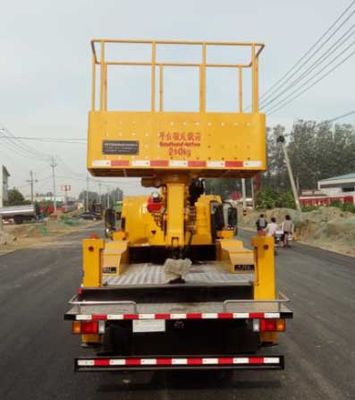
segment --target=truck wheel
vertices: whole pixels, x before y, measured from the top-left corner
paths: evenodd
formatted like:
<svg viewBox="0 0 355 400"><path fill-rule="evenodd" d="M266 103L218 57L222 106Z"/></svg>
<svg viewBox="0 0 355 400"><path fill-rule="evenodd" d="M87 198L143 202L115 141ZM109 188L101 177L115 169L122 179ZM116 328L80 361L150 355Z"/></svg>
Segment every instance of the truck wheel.
<svg viewBox="0 0 355 400"><path fill-rule="evenodd" d="M15 224L22 224L24 220L23 216L15 216L14 219Z"/></svg>

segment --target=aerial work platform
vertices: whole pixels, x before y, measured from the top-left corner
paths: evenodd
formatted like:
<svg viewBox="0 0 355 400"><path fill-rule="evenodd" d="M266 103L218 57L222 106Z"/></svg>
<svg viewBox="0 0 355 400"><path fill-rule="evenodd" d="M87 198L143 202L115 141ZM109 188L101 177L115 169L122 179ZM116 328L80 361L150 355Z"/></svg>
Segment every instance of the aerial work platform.
<svg viewBox="0 0 355 400"><path fill-rule="evenodd" d="M92 64L92 105L89 117L88 152L88 168L93 175L98 176L147 177L169 175L185 170L189 176L246 178L266 169L266 152L265 115L259 112L258 101L258 57L263 48L262 44L255 43L221 42L153 41L117 40L103 40L92 40L93 59ZM150 110L138 111L124 111L111 108L108 100L110 71L122 67L142 67L150 69ZM164 73L172 69L176 70L189 68L195 70L198 81L198 110L171 111L165 107L164 96ZM208 83L207 72L212 69L235 70L234 80L225 82L221 90L231 87L235 87L235 112L220 112L210 111L206 104L206 96L210 86L212 91L217 89ZM161 58L160 47L176 47L178 55L179 48L188 46L200 49L200 59L192 61L167 61ZM150 56L146 60L132 61L130 57L128 61L113 48L120 45L135 46L140 45L148 48ZM238 59L238 52L242 51L245 59L241 62L217 63L210 59L209 52L216 48L235 49L235 59ZM246 112L244 105L245 101L250 101L251 105ZM191 93L187 82L186 91Z"/></svg>

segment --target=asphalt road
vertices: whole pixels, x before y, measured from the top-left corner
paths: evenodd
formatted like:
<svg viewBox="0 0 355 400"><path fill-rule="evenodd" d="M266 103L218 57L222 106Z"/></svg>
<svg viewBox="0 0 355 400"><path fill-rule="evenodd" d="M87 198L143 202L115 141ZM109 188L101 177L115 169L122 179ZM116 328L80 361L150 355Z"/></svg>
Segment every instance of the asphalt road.
<svg viewBox="0 0 355 400"><path fill-rule="evenodd" d="M80 349L78 339L69 333L69 323L63 321L63 314L67 308L66 302L74 293L80 282L81 254L80 241L89 231L63 236L58 243L41 248L23 249L0 257L0 400L53 399L170 399L193 400L266 399L338 400L355 398L355 278L355 259L296 244L292 249L280 249L277 259L278 288L290 297L294 316L281 340L279 351L286 355L286 369L282 371L236 371L232 380L219 380L216 373L155 373L151 382L144 384L133 383L129 385L122 383L122 377L115 374L99 373L73 374L73 359Z"/></svg>

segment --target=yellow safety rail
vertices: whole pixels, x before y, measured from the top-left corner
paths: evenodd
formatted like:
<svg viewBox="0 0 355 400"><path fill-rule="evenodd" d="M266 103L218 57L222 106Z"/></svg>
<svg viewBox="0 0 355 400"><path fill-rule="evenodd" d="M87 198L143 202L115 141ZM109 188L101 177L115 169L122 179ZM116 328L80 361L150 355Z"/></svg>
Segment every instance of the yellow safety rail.
<svg viewBox="0 0 355 400"><path fill-rule="evenodd" d="M262 43L253 43L214 41L195 41L141 40L111 39L95 39L91 41L92 51L92 87L91 110L96 112L96 97L98 87L99 101L99 111L107 111L107 96L108 76L107 72L108 68L123 66L145 66L151 68L151 112L157 111L156 102L157 98L156 87L156 71L159 70L159 106L158 111L164 111L164 90L163 79L164 69L168 67L197 67L199 70L199 108L200 112L206 112L206 68L232 68L237 71L236 82L236 88L238 88L239 109L236 111L243 112L243 69L251 69L251 73L252 103L251 112L257 113L259 109L258 99L259 97L258 80L258 57L264 46ZM109 45L114 45L117 44L136 44L150 46L151 54L150 60L144 61L128 61L121 59L117 59L109 60L105 54ZM201 48L201 60L199 63L193 62L164 62L160 61L157 55L160 46L167 46L165 45L182 46L196 46ZM238 49L243 48L250 48L250 60L246 63L214 63L208 62L208 50L212 47L234 47L237 53ZM96 77L98 71L100 79L97 87Z"/></svg>

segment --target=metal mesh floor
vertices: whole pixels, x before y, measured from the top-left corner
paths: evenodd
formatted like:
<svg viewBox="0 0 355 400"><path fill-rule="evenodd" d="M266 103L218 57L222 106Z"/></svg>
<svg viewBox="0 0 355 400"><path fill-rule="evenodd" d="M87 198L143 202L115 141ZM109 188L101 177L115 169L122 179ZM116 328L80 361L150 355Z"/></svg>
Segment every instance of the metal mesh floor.
<svg viewBox="0 0 355 400"><path fill-rule="evenodd" d="M167 279L165 274L163 265L158 265L146 263L144 264L132 264L121 276L108 276L104 277L104 283L108 286L115 286L146 285L161 285L167 283ZM207 264L191 266L189 273L184 277L186 282L192 284L247 284L253 281L253 274L234 274L226 272L222 265L218 263L209 263Z"/></svg>

